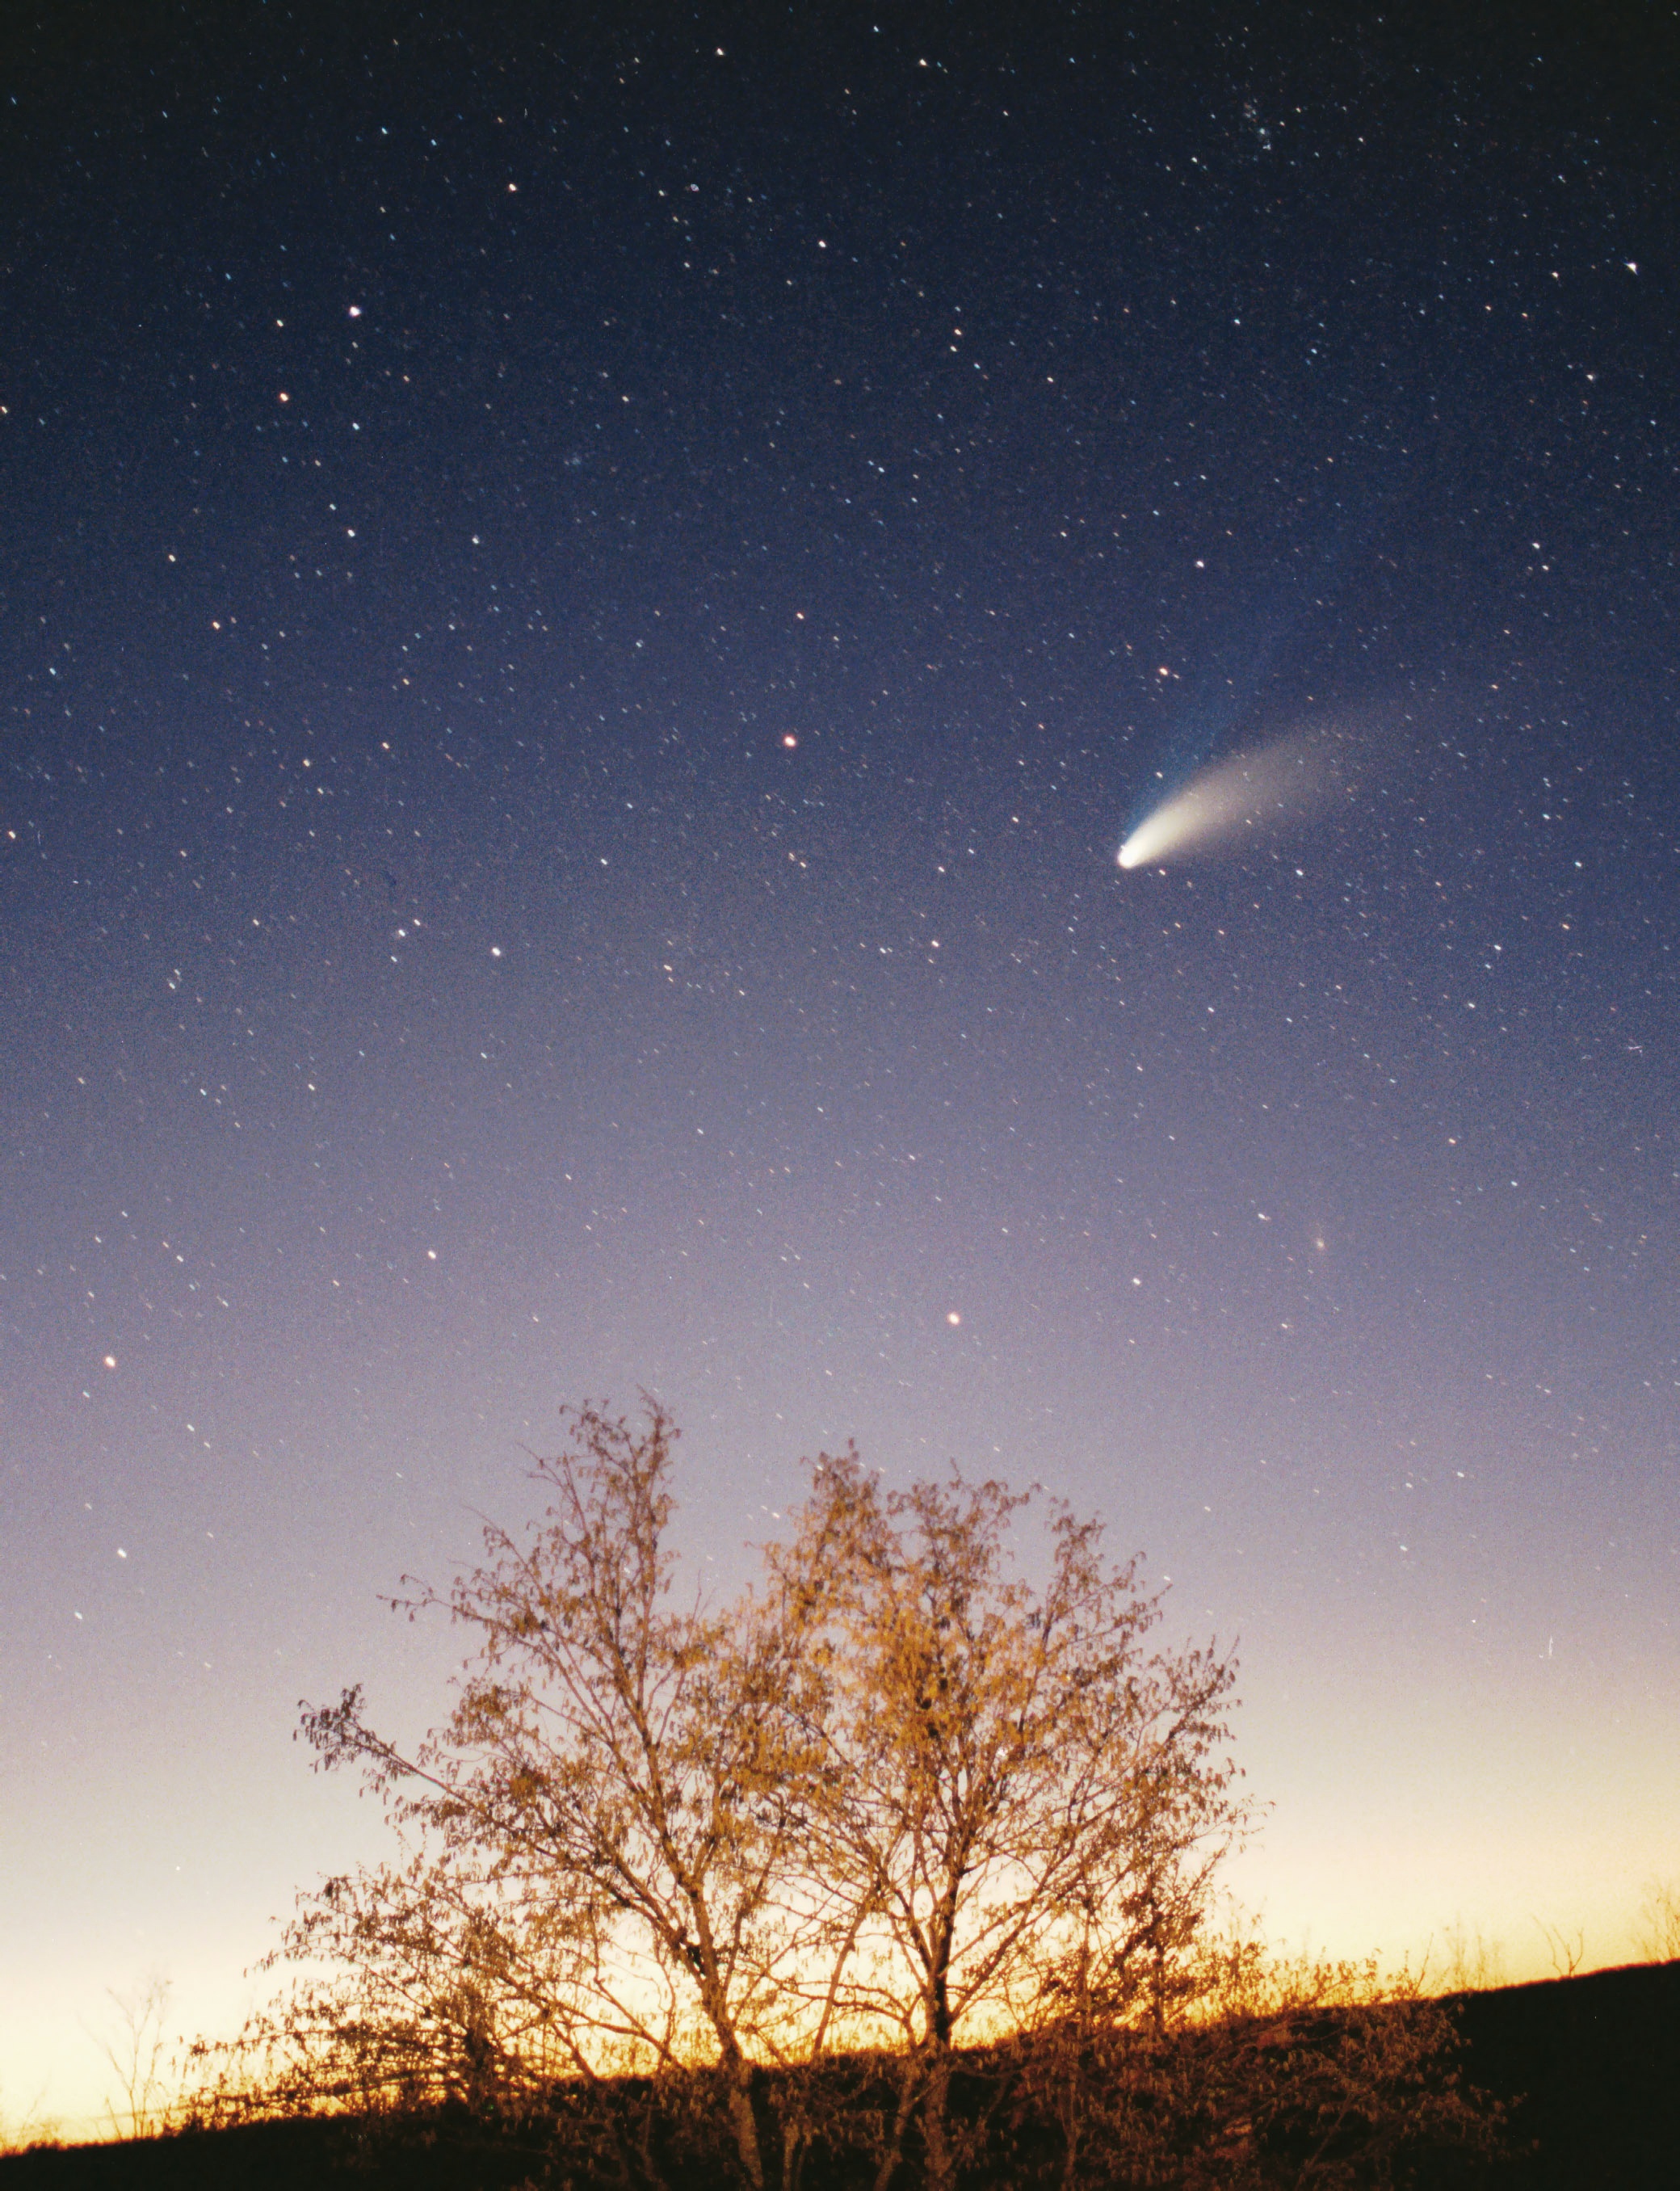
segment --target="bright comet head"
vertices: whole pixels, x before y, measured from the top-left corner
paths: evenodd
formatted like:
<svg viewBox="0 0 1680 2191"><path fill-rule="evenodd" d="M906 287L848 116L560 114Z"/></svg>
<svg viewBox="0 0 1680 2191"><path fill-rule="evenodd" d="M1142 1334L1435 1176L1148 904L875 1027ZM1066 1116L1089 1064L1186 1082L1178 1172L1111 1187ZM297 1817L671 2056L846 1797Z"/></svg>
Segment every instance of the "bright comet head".
<svg viewBox="0 0 1680 2191"><path fill-rule="evenodd" d="M1297 735L1253 754L1235 756L1205 770L1149 814L1133 828L1118 850L1117 864L1127 871L1183 852L1212 845L1283 817L1298 815L1323 802L1332 789L1321 744Z"/></svg>

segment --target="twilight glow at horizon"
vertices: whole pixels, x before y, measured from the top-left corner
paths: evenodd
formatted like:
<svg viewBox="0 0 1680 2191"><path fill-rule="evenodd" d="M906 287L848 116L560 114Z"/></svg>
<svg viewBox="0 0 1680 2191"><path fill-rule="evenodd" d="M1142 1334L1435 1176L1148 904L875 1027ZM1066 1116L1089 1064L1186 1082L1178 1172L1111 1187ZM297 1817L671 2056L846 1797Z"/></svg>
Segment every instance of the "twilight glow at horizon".
<svg viewBox="0 0 1680 2191"><path fill-rule="evenodd" d="M728 32L631 1L482 28L471 11L225 9L28 12L7 87L0 615L0 2118L99 2119L116 2004L167 1979L174 2037L236 2027L297 1891L386 1852L372 1809L293 1742L299 1707L364 1683L371 1721L406 1743L441 1716L458 1638L385 1611L406 1574L446 1585L491 1517L519 1529L562 1403L657 1396L679 1426L678 1550L728 1595L800 1497L802 1457L856 1444L892 1485L945 1469L1046 1486L1165 1592L1162 1639L1239 1642L1235 1755L1269 1818L1229 1876L1275 1942L1389 1961L1479 1932L1514 1978L1549 1969L1543 1921L1604 1962L1633 1955L1645 1884L1675 1875L1679 1790L1680 749L1673 451L1680 443L1669 117L1616 55L1369 9L1351 30L1216 9L731 12Z"/></svg>

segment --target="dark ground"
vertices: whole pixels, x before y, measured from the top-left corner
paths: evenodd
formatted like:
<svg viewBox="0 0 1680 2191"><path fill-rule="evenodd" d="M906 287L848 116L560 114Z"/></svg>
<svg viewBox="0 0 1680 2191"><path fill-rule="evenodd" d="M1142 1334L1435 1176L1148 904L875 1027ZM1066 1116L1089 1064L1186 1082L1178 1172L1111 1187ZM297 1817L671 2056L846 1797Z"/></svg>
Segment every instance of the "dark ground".
<svg viewBox="0 0 1680 2191"><path fill-rule="evenodd" d="M1672 2191L1680 2182L1680 1961L1620 1967L1569 1979L1504 1988L1467 1996L1462 2004L1465 2077L1511 2104L1518 2140L1538 2141L1538 2152L1508 2163L1491 2179L1500 2184L1575 2191Z"/></svg>
<svg viewBox="0 0 1680 2191"><path fill-rule="evenodd" d="M1465 2078L1510 2105L1518 2150L1484 2180L1515 2191L1671 2191L1680 2183L1680 1962L1624 1967L1569 1979L1499 1989L1465 1997L1461 2008ZM0 2159L0 2191L209 2191L235 2185L260 2191L333 2182L419 2191L497 2191L522 2182L537 2156L463 2142L394 2148L372 2164L345 2151L340 2127L318 2122L282 2122L139 2143L43 2149Z"/></svg>

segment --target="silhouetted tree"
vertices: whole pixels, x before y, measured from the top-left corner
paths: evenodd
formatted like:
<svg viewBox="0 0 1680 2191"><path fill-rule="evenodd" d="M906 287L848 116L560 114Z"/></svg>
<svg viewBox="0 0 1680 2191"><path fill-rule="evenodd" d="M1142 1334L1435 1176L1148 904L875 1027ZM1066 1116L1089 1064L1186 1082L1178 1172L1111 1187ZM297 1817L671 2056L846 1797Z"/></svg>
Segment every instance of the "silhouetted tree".
<svg viewBox="0 0 1680 2191"><path fill-rule="evenodd" d="M1680 1960L1680 1887L1672 1882L1652 1880L1646 1886L1637 1938L1642 1951L1653 1961Z"/></svg>
<svg viewBox="0 0 1680 2191"><path fill-rule="evenodd" d="M1036 1496L952 1477L889 1493L849 1454L820 1465L792 1545L771 1551L771 1574L803 1607L821 1679L802 1691L820 1710L803 1731L823 1767L804 1801L810 1858L826 1889L855 1920L841 1993L849 2029L881 2034L895 2058L899 2098L876 2182L885 2191L914 2121L928 2185L950 2191L962 2156L951 2133L951 2078L959 2050L1013 2031L1047 1998L1146 1998L1158 2021L1184 1979L1215 1867L1241 1822L1223 1714L1234 1670L1217 1651L1149 1649L1160 1602L1139 1589L1138 1561L1115 1568L1102 1558L1100 1525L1055 1512L1042 1586L1025 1580L1011 1559L1011 1526Z"/></svg>
<svg viewBox="0 0 1680 2191"><path fill-rule="evenodd" d="M120 2025L112 2035L95 2034L99 2048L117 2080L122 2099L108 2098L105 2112L113 2137L137 2138L158 2135L169 2122L171 2074L176 2065L170 2058L167 2012L172 1987L165 1978L154 1972L141 1988L124 1995L109 1991Z"/></svg>
<svg viewBox="0 0 1680 2191"><path fill-rule="evenodd" d="M1390 2135L1393 2093L1444 2079L1445 2034L1390 2004L1222 1947L1206 1934L1215 1867L1246 1822L1226 1724L1234 1667L1218 1650L1159 1647L1160 1599L1103 1556L1099 1525L1052 1507L1032 1581L1013 1556L1015 1528L1041 1497L957 1475L890 1491L851 1452L820 1459L786 1539L766 1549L763 1583L721 1607L679 1591L669 1541L673 1426L654 1402L638 1425L589 1405L569 1415L564 1450L532 1465L543 1510L525 1534L486 1527L484 1562L442 1591L414 1585L399 1608L448 1613L470 1640L448 1718L410 1753L374 1731L357 1687L301 1722L321 1769L354 1768L385 1802L399 1854L308 1893L270 1962L292 1970L291 1988L207 2073L198 2114L328 2108L411 2116L441 2106L540 2122L593 2180L656 2186L700 2163L755 2191L792 2191L818 2152L829 2181L954 2189L969 2165L1008 2163L1022 2183L1332 2182L1345 2156ZM1255 2174L1303 2148L1304 2174Z"/></svg>
<svg viewBox="0 0 1680 2191"><path fill-rule="evenodd" d="M546 1512L526 1538L486 1528L486 1562L441 1593L423 1587L406 1610L446 1609L474 1638L450 1719L409 1757L367 1726L359 1689L304 1718L304 1731L326 1768L359 1766L417 1847L407 1866L332 1882L304 1908L287 1952L350 1973L363 1995L348 2022L340 1995L315 2003L310 2029L338 2043L348 2031L374 2081L501 2101L557 2074L683 2072L708 2062L729 2120L741 2177L755 2188L767 2180L752 2076L755 2061L805 2067L823 2052L829 2019L809 2012L812 1984L837 1934L832 1893L807 1864L803 1801L812 1777L798 1608L776 1591L718 1609L676 1596L667 1543L673 1426L653 1404L640 1428L588 1406L571 1416L567 1450L534 1466Z"/></svg>

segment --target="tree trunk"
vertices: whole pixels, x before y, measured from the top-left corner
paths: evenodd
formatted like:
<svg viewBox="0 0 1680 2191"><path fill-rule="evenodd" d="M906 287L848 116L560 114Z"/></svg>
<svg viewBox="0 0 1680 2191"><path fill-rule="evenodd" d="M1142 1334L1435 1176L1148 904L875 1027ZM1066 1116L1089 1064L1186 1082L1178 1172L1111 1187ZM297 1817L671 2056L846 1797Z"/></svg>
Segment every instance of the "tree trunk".
<svg viewBox="0 0 1680 2191"><path fill-rule="evenodd" d="M951 2059L948 2044L937 2039L929 2063L922 2100L922 2116L928 2191L954 2191L955 2167L949 2144L948 2114Z"/></svg>
<svg viewBox="0 0 1680 2191"><path fill-rule="evenodd" d="M918 2067L915 2055L908 2051L900 2058L899 2097L894 2124L874 2180L873 2191L888 2191L900 2163L905 2133L912 2116L918 2091Z"/></svg>
<svg viewBox="0 0 1680 2191"><path fill-rule="evenodd" d="M729 2111L742 2171L753 2191L765 2191L762 2154L752 2098L750 2065L737 2053L729 2054L723 2065L727 2083Z"/></svg>
<svg viewBox="0 0 1680 2191"><path fill-rule="evenodd" d="M928 1994L929 2055L921 2111L927 2191L954 2191L956 2166L950 2149L948 2118L953 2029L948 1986L951 1943L955 1926L955 1895L949 1898L936 1940Z"/></svg>

